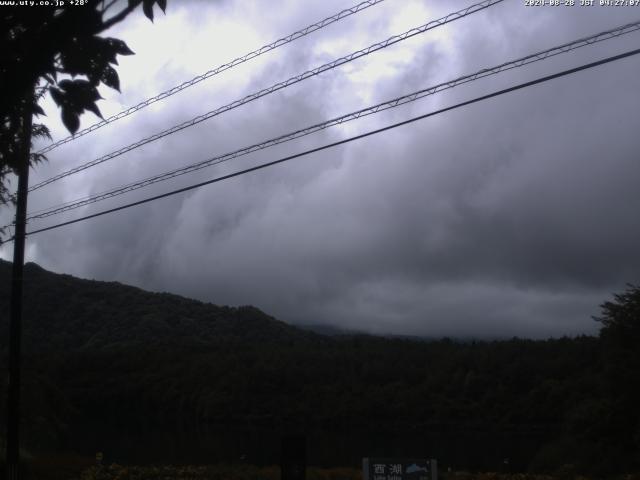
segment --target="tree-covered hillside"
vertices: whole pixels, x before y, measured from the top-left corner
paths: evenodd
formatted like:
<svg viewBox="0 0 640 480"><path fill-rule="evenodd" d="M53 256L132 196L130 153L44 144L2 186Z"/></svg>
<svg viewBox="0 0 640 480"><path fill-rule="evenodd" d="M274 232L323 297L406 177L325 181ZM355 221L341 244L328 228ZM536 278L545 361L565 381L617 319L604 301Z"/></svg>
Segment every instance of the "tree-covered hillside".
<svg viewBox="0 0 640 480"><path fill-rule="evenodd" d="M28 352L110 349L138 345L151 345L191 343L204 345L224 339L237 339L248 342L302 340L313 335L287 325L252 307L222 307L166 293L152 293L115 282L102 282L78 279L72 276L51 273L32 263L26 263L25 271L24 342ZM0 313L5 319L8 315L11 263L0 260ZM2 322L1 342L7 342L7 322Z"/></svg>
<svg viewBox="0 0 640 480"><path fill-rule="evenodd" d="M633 411L635 373L619 368L620 356L637 361L637 349L617 350L613 327L607 323L604 338L584 337L537 341L518 339L491 342L417 341L357 335L323 336L289 326L252 307L220 307L168 294L151 293L120 284L90 281L51 273L33 264L26 265L26 299L24 341L26 347L24 428L28 448L35 450L75 450L85 454L97 449L110 451L113 459L131 463L150 462L206 463L216 460L232 461L246 454L257 463L275 463L280 435L300 431L309 437L309 461L326 465L357 465L361 457L370 455L435 456L453 468L554 470L570 463L575 469L603 473L637 469L638 414ZM0 265L0 307L2 315L2 341L6 343L9 273L10 265L3 261Z"/></svg>

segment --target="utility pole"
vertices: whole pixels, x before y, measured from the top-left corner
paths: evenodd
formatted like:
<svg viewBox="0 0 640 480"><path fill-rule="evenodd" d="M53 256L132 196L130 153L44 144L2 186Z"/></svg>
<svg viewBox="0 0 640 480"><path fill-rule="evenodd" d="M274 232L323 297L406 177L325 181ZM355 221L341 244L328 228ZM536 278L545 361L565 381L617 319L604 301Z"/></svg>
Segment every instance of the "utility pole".
<svg viewBox="0 0 640 480"><path fill-rule="evenodd" d="M32 112L34 97L34 89L32 85L23 100L20 123L20 130L21 136L19 149L17 153L18 159L17 166L18 186L17 190L15 223L14 246L12 272L12 285L10 302L9 375L7 413L6 457L7 465L7 480L19 480L21 476L19 452L21 363L21 346L24 254L25 249L27 201L32 125Z"/></svg>

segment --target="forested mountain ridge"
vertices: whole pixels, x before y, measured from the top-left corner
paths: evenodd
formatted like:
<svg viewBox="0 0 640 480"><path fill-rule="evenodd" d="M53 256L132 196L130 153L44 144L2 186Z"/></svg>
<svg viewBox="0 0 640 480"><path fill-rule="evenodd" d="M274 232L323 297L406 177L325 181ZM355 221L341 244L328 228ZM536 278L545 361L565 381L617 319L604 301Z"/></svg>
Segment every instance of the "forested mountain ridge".
<svg viewBox="0 0 640 480"><path fill-rule="evenodd" d="M640 419L636 409L638 352L632 331L640 322L622 309L632 326L607 324L607 336L533 340L517 339L479 342L447 340L429 341L356 335L324 336L287 325L252 307L220 307L165 293L152 293L117 283L96 282L48 272L34 264L25 265L24 366L24 427L26 445L33 450L75 450L86 454L107 449L114 461L192 463L232 460L247 453L256 463L277 463L279 435L302 431L310 440L309 461L326 465L357 465L362 456L422 456L426 452L457 468L497 469L507 457L512 470L552 471L570 463L579 471L601 472L629 471L640 466L638 450ZM0 343L6 348L10 263L0 261ZM6 371L6 349L0 361L0 371ZM0 410L0 424L6 419Z"/></svg>
<svg viewBox="0 0 640 480"><path fill-rule="evenodd" d="M50 351L116 348L135 345L202 344L217 343L221 341L300 341L315 337L312 333L295 328L273 318L256 308L249 306L235 308L210 304L167 293L154 293L118 283L79 279L70 275L52 273L33 263L26 263L24 274L24 343L27 351ZM11 263L0 259L0 316L7 319L10 291ZM0 323L0 344L6 344L7 321Z"/></svg>

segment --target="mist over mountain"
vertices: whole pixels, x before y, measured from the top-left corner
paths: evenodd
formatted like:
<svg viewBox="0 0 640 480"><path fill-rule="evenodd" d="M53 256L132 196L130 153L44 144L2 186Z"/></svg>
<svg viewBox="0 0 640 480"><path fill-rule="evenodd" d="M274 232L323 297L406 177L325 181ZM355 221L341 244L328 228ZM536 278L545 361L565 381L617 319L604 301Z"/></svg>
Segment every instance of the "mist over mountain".
<svg viewBox="0 0 640 480"><path fill-rule="evenodd" d="M237 340L252 342L303 340L313 337L311 333L290 326L251 306L235 307L218 306L166 293L153 293L115 282L105 282L81 279L68 275L51 273L33 262L25 264L24 340L26 349L38 352L72 350L96 350L149 345L210 344L223 338L228 341ZM0 306L3 316L8 315L11 263L0 259ZM2 322L2 344L7 340L7 322Z"/></svg>
<svg viewBox="0 0 640 480"><path fill-rule="evenodd" d="M465 341L378 337L324 327L310 327L327 335L290 326L253 307L216 306L166 293L153 293L117 283L92 281L51 273L32 263L25 265L23 412L25 446L32 452L75 452L91 456L97 451L107 451L107 460L123 463L198 463L233 462L242 457L255 464L277 464L281 436L296 433L308 437L310 464L357 466L364 456L434 456L446 467L492 470L503 468L506 457L512 470L552 471L569 462L580 471L603 472L627 469L636 462L633 432L638 422L632 407L618 400L629 397L628 388L612 396L610 369L601 338L587 336L544 340ZM0 262L1 371L6 371L10 263Z"/></svg>

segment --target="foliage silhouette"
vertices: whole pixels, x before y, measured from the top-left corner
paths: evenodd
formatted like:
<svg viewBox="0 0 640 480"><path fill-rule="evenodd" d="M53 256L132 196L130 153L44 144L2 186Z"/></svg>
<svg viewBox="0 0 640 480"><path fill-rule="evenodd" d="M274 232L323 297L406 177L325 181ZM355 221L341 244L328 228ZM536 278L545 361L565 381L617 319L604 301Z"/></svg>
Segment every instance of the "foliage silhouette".
<svg viewBox="0 0 640 480"><path fill-rule="evenodd" d="M640 468L640 413L638 407L640 400L640 287L629 284L625 291L614 295L613 301L607 301L601 305L602 310L601 317L594 318L601 323L600 338L602 343L604 384L607 388L607 410L599 417L602 423L600 439L602 443L617 445L617 451L621 461L631 462L635 469Z"/></svg>
<svg viewBox="0 0 640 480"><path fill-rule="evenodd" d="M497 341L421 341L354 335L324 336L287 325L252 307L222 307L164 293L152 293L117 283L96 282L50 273L34 264L26 264L25 350L30 447L34 449L58 448L65 444L76 449L111 437L111 445L126 444L128 452L161 438L189 438L198 445L206 432L224 432L218 460L229 460L242 453L242 442L223 438L254 438L266 430L276 437L292 430L350 440L338 450L331 450L329 441L316 441L309 454L327 465L357 465L360 448L403 451L411 447L437 455L444 463L464 468L494 469L508 456L511 469L551 471L570 463L576 471L607 473L634 470L633 429L615 419L635 419L635 405L618 400L633 392L611 382L609 348L604 338L582 337L539 341L516 339ZM8 282L0 281L0 340L6 339ZM10 263L0 261L0 280L9 278ZM250 453L268 455L273 439ZM135 453L154 459L159 447Z"/></svg>
<svg viewBox="0 0 640 480"><path fill-rule="evenodd" d="M30 8L5 6L0 11L0 27L1 37L0 62L0 205L14 201L8 187L8 175L17 171L16 156L23 133L21 127L22 113L26 107L36 116L44 113L37 103L48 91L61 110L61 118L67 129L73 134L79 128L80 116L87 110L101 117L97 102L100 98L97 88L100 83L119 91L120 85L118 74L112 65L117 64L117 55L129 55L133 54L124 41L113 38L104 38L99 35L125 18L141 4L147 18L153 21L153 7L157 4L164 12L167 0L128 0L125 6L117 2L107 2L96 0L84 0L83 6L71 6ZM43 125L35 124L31 136L48 136L49 132ZM29 106L25 104L35 86L36 92L33 104ZM31 154L30 164L42 161L45 157ZM114 12L116 6L121 9Z"/></svg>

